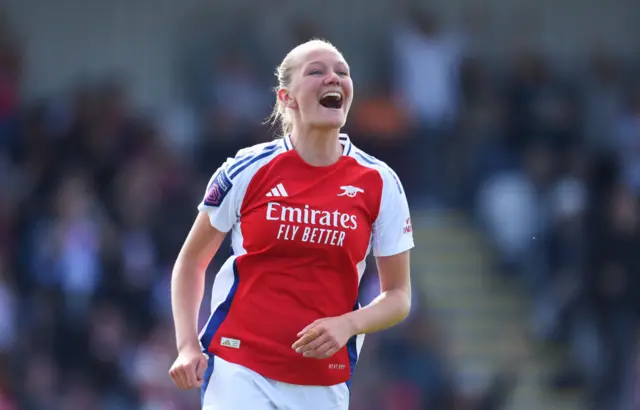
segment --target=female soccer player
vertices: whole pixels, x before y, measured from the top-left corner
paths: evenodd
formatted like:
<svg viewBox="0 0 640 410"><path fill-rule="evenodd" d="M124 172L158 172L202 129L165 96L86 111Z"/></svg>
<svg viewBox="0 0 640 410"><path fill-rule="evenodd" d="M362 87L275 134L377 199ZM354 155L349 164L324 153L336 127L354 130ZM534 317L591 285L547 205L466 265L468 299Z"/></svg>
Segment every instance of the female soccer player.
<svg viewBox="0 0 640 410"><path fill-rule="evenodd" d="M279 81L274 117L280 121L285 135L276 141L243 149L221 166L212 177L193 226L178 257L172 276L172 301L179 355L169 372L176 386L185 389L201 387L203 410L348 409L349 385L365 334L385 329L402 321L409 313L411 301L409 255L413 242L409 211L404 191L395 173L386 165L358 149L339 130L344 126L354 94L347 62L336 48L324 41L314 39L291 50L276 73ZM211 316L198 338L197 318L205 281L205 270L227 233L231 234L232 254L219 270L212 291ZM367 306L358 308L358 287L370 250L377 259L382 294Z"/></svg>

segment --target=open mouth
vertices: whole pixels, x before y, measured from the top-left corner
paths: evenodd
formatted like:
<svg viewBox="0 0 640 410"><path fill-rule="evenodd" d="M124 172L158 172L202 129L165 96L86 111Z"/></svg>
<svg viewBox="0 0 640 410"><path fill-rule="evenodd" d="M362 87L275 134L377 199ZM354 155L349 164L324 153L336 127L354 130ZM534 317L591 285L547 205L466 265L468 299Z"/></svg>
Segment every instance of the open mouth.
<svg viewBox="0 0 640 410"><path fill-rule="evenodd" d="M333 109L338 109L342 108L343 104L343 98L341 93L337 92L327 92L321 96L319 102L323 107Z"/></svg>

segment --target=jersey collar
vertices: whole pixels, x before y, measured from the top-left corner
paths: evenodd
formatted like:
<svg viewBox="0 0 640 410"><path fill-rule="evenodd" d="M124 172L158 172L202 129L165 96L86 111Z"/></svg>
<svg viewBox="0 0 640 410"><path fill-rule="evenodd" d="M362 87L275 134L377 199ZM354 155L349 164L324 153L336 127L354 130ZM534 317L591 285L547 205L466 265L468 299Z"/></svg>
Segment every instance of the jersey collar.
<svg viewBox="0 0 640 410"><path fill-rule="evenodd" d="M339 140L343 148L343 156L352 156L353 152L353 146L348 135L343 133L339 134ZM282 138L282 144L285 150L288 151L293 149L293 146L291 142L289 133Z"/></svg>

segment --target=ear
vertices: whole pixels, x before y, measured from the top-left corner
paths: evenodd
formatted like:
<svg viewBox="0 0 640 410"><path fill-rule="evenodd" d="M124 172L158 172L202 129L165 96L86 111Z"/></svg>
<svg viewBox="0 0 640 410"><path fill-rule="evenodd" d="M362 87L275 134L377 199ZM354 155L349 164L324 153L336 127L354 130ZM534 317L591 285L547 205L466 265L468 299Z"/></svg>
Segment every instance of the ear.
<svg viewBox="0 0 640 410"><path fill-rule="evenodd" d="M295 101L289 93L289 91L283 88L280 88L277 94L278 99L285 107L294 109L298 107Z"/></svg>

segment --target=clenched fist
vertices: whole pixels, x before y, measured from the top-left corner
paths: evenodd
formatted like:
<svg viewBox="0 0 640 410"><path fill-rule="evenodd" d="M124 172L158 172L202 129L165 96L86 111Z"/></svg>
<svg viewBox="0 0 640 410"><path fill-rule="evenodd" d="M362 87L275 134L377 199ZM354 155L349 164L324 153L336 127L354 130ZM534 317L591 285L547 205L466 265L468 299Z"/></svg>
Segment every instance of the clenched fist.
<svg viewBox="0 0 640 410"><path fill-rule="evenodd" d="M181 350L177 358L169 371L172 380L177 387L183 389L188 389L199 388L202 386L204 373L207 367L208 357L197 347L193 346Z"/></svg>

